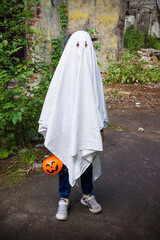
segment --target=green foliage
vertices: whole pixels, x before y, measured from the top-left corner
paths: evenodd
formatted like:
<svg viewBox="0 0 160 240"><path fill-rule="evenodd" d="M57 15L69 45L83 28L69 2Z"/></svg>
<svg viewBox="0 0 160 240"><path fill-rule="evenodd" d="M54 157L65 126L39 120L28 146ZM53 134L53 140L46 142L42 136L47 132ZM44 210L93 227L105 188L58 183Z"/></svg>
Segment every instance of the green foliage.
<svg viewBox="0 0 160 240"><path fill-rule="evenodd" d="M132 53L140 49L141 48L154 48L160 50L160 43L157 39L156 35L153 36L148 34L147 32L141 32L138 27L136 28L130 27L126 29L124 36L124 47L130 51Z"/></svg>
<svg viewBox="0 0 160 240"><path fill-rule="evenodd" d="M124 53L122 57L121 61L117 62L113 59L111 57L107 56L108 62L108 66L106 71L106 75L104 81L104 83L119 83L117 82L126 83L149 83L158 82L160 79L160 66L159 62L157 65L152 65L152 67L146 65L146 62L144 62L136 55Z"/></svg>
<svg viewBox="0 0 160 240"><path fill-rule="evenodd" d="M57 9L57 10L59 14L59 19L61 28L60 33L60 37L58 39L54 39L57 40L57 46L60 42L61 48L61 49L65 49L64 48L68 39L68 32L67 28L68 22L68 12L67 5L65 4L61 4Z"/></svg>
<svg viewBox="0 0 160 240"><path fill-rule="evenodd" d="M95 50L100 50L101 47L101 43L99 42L95 42L97 43L93 43L95 44L93 45Z"/></svg>
<svg viewBox="0 0 160 240"><path fill-rule="evenodd" d="M87 32L91 35L90 36L96 32L96 28L94 28L90 30Z"/></svg>
<svg viewBox="0 0 160 240"><path fill-rule="evenodd" d="M61 46L62 42L62 39L60 38L56 38L58 39L52 39L51 42L52 46L51 55L53 70L55 70L57 66L59 61L62 54Z"/></svg>
<svg viewBox="0 0 160 240"><path fill-rule="evenodd" d="M95 50L96 51L100 51L101 45L101 43L99 42L95 42L94 41L93 46ZM97 31L96 28L94 28L88 31L88 32L91 38L92 38L92 34L93 36L96 32ZM98 66L101 67L102 66L102 62L101 64L97 59Z"/></svg>
<svg viewBox="0 0 160 240"><path fill-rule="evenodd" d="M101 43L100 42L96 42L94 43L93 44L94 48L97 52L98 49L99 51L101 47ZM96 28L94 28L88 31L88 32L91 38L92 38L92 34L93 36L96 32L97 31Z"/></svg>
<svg viewBox="0 0 160 240"><path fill-rule="evenodd" d="M41 53L34 52L37 46L40 48L44 43L44 36L37 34L27 23L34 15L34 8L38 2L37 0L27 1L27 6L14 0L2 0L0 7L0 22L1 26L0 41L0 93L1 91L0 100L0 157L7 157L17 151L18 147L31 141L31 132L37 132L37 124L44 99L52 76L51 73L51 65L45 63L40 56ZM31 79L38 80L36 86L31 87ZM30 57L24 56L25 48L29 49ZM37 35L37 41L32 40L35 35ZM29 59L32 57L33 61Z"/></svg>
<svg viewBox="0 0 160 240"><path fill-rule="evenodd" d="M67 5L63 4L62 3L58 9L60 18L60 23L62 30L66 30L68 22L68 12Z"/></svg>
<svg viewBox="0 0 160 240"><path fill-rule="evenodd" d="M22 162L26 164L30 164L34 163L34 162L36 159L38 155L36 151L34 151L32 147L29 148L24 150L24 152L20 154L20 158Z"/></svg>
<svg viewBox="0 0 160 240"><path fill-rule="evenodd" d="M45 44L47 41L44 35L36 31L30 27L30 21L34 16L35 10L39 0L27 0L27 4L24 4L16 0L2 0L0 7L0 24L1 28L0 39L0 89L1 93L0 98L0 157L5 158L12 154L16 153L19 147L29 146L33 138L39 136L37 132L39 118L42 107L53 73L56 68L62 53L61 48L67 21L67 13L66 6L62 5L60 7L60 23L62 27L61 37L57 39L52 39L51 43L52 45L51 57L52 61L50 65L44 62L43 51ZM27 151L25 158L32 159L33 152ZM28 56L24 54L28 48ZM31 154L28 158L27 154Z"/></svg>
<svg viewBox="0 0 160 240"><path fill-rule="evenodd" d="M157 39L156 36L152 36L150 35L146 32L141 32L138 27L136 28L130 27L126 29L124 37L124 46L128 51L129 49L129 53L125 52L123 56L122 57L121 61L117 62L112 58L108 56L107 55L108 63L108 64L106 76L104 82L115 83L121 82L122 83L149 83L158 82L160 79L160 65L159 63L152 65L148 66L148 64L140 59L136 52L138 50L141 48L151 48L160 49L160 43Z"/></svg>

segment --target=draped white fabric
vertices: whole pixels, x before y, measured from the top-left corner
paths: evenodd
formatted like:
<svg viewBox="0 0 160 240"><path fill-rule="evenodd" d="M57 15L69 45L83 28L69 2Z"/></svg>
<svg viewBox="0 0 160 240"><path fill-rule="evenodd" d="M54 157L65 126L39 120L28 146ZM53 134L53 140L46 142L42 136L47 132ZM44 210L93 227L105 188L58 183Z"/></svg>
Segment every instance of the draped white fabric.
<svg viewBox="0 0 160 240"><path fill-rule="evenodd" d="M101 173L100 161L98 152L103 150L102 141L100 131L108 121L103 89L103 83L97 63L96 55L93 47L91 39L88 33L83 31L77 31L70 37L62 55L49 87L42 110L39 122L39 131L45 139L44 145L67 166L69 173L69 181L72 187L76 181L92 162L93 164L93 180L99 177Z"/></svg>

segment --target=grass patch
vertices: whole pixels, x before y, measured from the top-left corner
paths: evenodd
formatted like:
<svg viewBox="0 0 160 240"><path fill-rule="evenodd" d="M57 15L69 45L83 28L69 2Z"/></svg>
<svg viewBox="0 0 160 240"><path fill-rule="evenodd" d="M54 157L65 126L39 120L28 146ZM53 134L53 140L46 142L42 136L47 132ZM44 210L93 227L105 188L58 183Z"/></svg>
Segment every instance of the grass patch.
<svg viewBox="0 0 160 240"><path fill-rule="evenodd" d="M30 147L29 149L25 149L24 152L23 151L20 155L20 160L25 164L30 164L34 163L34 162L36 159L38 155L37 152Z"/></svg>
<svg viewBox="0 0 160 240"><path fill-rule="evenodd" d="M106 127L105 129L114 130L118 130L116 129L124 131L129 131L129 129L127 127L119 126L109 123Z"/></svg>
<svg viewBox="0 0 160 240"><path fill-rule="evenodd" d="M123 130L129 131L127 130L130 130L126 127L119 127Z"/></svg>
<svg viewBox="0 0 160 240"><path fill-rule="evenodd" d="M5 182L8 184L10 184L17 183L17 184L21 183L24 179L24 174L22 174L19 170L18 172L18 168L17 171L12 174L9 174L7 178L5 178Z"/></svg>
<svg viewBox="0 0 160 240"><path fill-rule="evenodd" d="M16 155L12 156L12 158L3 160L1 163L0 172L1 173L0 182L8 183L9 184L16 183L20 183L28 173L34 169L34 167L33 165L38 155L38 153L31 147L28 149L24 149L24 152L20 153Z"/></svg>
<svg viewBox="0 0 160 240"><path fill-rule="evenodd" d="M117 126L113 124L109 123L106 127L105 129L108 129L113 130L117 128Z"/></svg>

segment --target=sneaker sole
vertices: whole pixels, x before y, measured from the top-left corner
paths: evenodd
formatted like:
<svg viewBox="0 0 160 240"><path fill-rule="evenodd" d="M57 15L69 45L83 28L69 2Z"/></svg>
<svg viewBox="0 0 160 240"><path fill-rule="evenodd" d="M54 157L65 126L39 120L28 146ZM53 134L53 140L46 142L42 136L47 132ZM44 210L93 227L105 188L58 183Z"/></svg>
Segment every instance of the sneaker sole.
<svg viewBox="0 0 160 240"><path fill-rule="evenodd" d="M94 213L98 213L102 212L102 208L101 207L97 209L93 209L89 208L89 207L83 200L82 198L81 201L81 202L83 205L88 207L90 212Z"/></svg>
<svg viewBox="0 0 160 240"><path fill-rule="evenodd" d="M68 219L69 215L69 214L65 217L64 217L61 215L56 214L56 219L62 221L64 221ZM68 209L68 213L69 213L71 205L69 203Z"/></svg>
<svg viewBox="0 0 160 240"><path fill-rule="evenodd" d="M67 215L65 218L60 216L56 215L56 219L61 220L59 221L64 221L68 219L69 216Z"/></svg>

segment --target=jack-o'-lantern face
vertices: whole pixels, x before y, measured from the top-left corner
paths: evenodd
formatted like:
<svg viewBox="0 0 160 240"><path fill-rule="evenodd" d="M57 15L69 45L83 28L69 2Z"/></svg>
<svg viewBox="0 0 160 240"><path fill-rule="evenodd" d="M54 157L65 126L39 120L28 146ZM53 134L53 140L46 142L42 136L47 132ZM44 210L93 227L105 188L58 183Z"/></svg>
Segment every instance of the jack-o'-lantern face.
<svg viewBox="0 0 160 240"><path fill-rule="evenodd" d="M53 155L43 161L43 170L47 173L51 175L53 175L61 171L63 165L62 161L58 159L55 155Z"/></svg>

